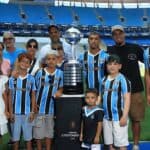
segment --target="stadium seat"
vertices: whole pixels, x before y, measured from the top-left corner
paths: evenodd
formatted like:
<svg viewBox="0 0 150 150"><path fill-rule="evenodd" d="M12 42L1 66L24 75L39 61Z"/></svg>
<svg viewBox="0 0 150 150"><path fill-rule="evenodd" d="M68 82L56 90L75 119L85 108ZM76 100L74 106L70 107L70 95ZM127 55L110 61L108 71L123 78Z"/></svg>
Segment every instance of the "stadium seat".
<svg viewBox="0 0 150 150"><path fill-rule="evenodd" d="M1 11L0 20L1 24L2 22L7 23L5 22L12 23L17 23L22 22L20 14L19 5L15 4L0 4L0 13Z"/></svg>
<svg viewBox="0 0 150 150"><path fill-rule="evenodd" d="M22 5L22 8L24 12L26 15L26 19L27 23L40 24L50 24L50 18L49 20L48 15L46 11L44 6L40 5L29 5L25 4L27 5Z"/></svg>
<svg viewBox="0 0 150 150"><path fill-rule="evenodd" d="M50 6L49 8L49 12L53 15L54 23L57 24L69 25L73 23L73 19L70 8L63 6L53 7L55 6Z"/></svg>

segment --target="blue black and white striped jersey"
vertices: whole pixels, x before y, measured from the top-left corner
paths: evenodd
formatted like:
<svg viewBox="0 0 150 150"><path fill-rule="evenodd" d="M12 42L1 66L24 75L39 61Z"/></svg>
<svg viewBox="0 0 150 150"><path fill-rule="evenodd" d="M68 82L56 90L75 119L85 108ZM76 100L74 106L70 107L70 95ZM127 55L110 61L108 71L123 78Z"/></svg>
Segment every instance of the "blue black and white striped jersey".
<svg viewBox="0 0 150 150"><path fill-rule="evenodd" d="M9 82L9 90L11 90L12 94L13 113L16 114L28 114L32 111L31 104L31 92L36 90L35 81L34 77L32 75L28 74L24 77L20 77L20 75L18 78L10 77Z"/></svg>
<svg viewBox="0 0 150 150"><path fill-rule="evenodd" d="M123 74L119 73L114 79L110 79L109 77L104 77L102 81L101 93L103 105L104 113L104 118L109 120L118 121L119 121L123 113L124 105L124 97L123 97L125 93L131 92L131 86L130 82Z"/></svg>
<svg viewBox="0 0 150 150"><path fill-rule="evenodd" d="M103 77L104 77L105 63L109 55L103 50L101 50L95 55L94 55L89 52L85 52L85 53L80 55L79 59L78 59L81 64L83 64L84 76L86 80L86 84L87 88L96 88L99 92L100 88L100 84Z"/></svg>
<svg viewBox="0 0 150 150"><path fill-rule="evenodd" d="M39 111L39 114L54 114L54 98L53 98L55 94L58 90L59 88L63 87L63 73L60 69L56 69L54 73L53 74L49 74L46 69L46 68L42 69L41 69L36 73L35 78L37 88L36 99Z"/></svg>
<svg viewBox="0 0 150 150"><path fill-rule="evenodd" d="M150 70L150 48L146 48L148 49L144 50L144 60L145 68L149 70Z"/></svg>

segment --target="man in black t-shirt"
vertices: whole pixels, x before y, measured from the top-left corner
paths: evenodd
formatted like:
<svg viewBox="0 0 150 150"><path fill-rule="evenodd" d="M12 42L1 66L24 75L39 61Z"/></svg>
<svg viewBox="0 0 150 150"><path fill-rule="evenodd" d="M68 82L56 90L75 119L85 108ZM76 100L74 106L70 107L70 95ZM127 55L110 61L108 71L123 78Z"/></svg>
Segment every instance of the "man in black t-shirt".
<svg viewBox="0 0 150 150"><path fill-rule="evenodd" d="M131 81L131 85L132 89L131 96L130 115L130 116L132 123L132 127L133 137L134 143L133 150L139 150L139 146L138 146L140 135L140 121L144 118L144 114L145 110L143 98L141 92L142 92L144 88L143 87L142 80L140 74L139 66L138 61L144 62L143 61L143 50L138 45L125 42L125 34L124 29L123 27L119 25L116 25L112 27L112 35L114 42L115 40L115 45L111 47L108 47L108 50L109 54L115 54L119 56L121 60L122 64L122 66L121 73L122 73Z"/></svg>

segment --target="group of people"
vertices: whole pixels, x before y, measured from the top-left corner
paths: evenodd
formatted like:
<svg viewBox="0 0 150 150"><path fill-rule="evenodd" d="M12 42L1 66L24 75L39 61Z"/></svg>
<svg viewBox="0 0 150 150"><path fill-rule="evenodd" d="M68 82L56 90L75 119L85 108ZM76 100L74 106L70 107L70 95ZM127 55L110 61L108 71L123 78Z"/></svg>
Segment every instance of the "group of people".
<svg viewBox="0 0 150 150"><path fill-rule="evenodd" d="M78 57L78 61L83 65L83 76L85 80L85 100L86 104L82 110L81 132L79 137L82 149L90 149L93 144L99 144L101 135L103 134L104 144L108 146L111 150L118 148L122 150L126 149L128 142L128 116L130 117L132 125L133 139L133 150L139 150L140 128L140 123L144 117L144 101L142 96L143 86L139 68L138 61L144 62L146 70L145 72L146 94L147 101L150 105L150 49L143 50L140 46L125 42L125 35L124 28L119 25L112 26L112 37L115 42L114 46L108 47L107 51L100 49L101 38L98 32L90 32L88 39L89 49ZM0 68L1 72L0 79L1 92L0 93L0 136L6 134L9 127L10 137L13 142L13 146L14 150L19 150L19 144L21 133L26 143L27 150L32 150L32 144L31 140L34 138L37 143L37 149L42 150L42 140L45 139L46 150L51 150L52 140L54 136L54 101L63 94L63 75L64 65L71 56L71 49L70 45L60 38L60 32L58 27L52 24L48 29L50 39L50 43L44 46L38 51L38 43L35 38L28 40L26 44L26 50L19 49L15 47L15 38L12 32L7 32L3 34L3 43L0 43Z"/></svg>

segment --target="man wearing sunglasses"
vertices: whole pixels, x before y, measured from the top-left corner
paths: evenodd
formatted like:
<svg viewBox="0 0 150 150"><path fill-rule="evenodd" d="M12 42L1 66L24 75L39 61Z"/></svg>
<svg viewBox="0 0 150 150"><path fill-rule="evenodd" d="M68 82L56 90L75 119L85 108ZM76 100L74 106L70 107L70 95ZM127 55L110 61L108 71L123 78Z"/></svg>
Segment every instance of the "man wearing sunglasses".
<svg viewBox="0 0 150 150"><path fill-rule="evenodd" d="M15 62L19 54L26 52L25 50L18 48L15 47L15 38L13 34L14 33L8 32L4 32L3 37L3 41L5 48L3 52L3 56L4 58L9 60L10 61L11 69L13 69L14 65Z"/></svg>

